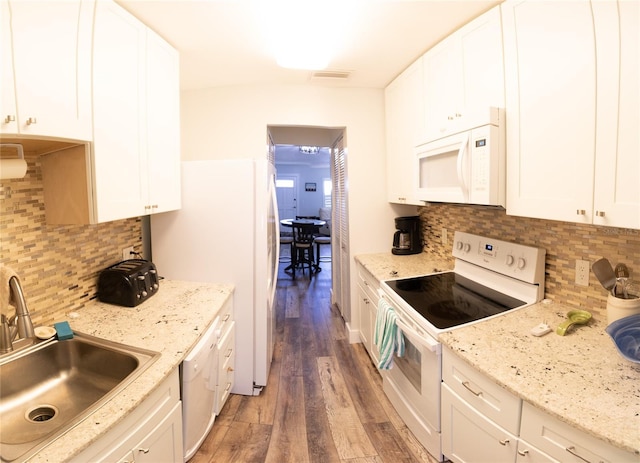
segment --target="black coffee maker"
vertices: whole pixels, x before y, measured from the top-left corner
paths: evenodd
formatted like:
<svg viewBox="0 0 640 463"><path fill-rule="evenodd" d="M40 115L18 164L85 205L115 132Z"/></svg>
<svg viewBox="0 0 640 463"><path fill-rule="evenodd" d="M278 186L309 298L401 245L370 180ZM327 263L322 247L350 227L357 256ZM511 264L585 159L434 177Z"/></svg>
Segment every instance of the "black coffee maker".
<svg viewBox="0 0 640 463"><path fill-rule="evenodd" d="M406 216L395 218L395 226L397 230L394 234L393 241L392 253L396 255L404 255L417 254L422 252L422 242L419 216Z"/></svg>

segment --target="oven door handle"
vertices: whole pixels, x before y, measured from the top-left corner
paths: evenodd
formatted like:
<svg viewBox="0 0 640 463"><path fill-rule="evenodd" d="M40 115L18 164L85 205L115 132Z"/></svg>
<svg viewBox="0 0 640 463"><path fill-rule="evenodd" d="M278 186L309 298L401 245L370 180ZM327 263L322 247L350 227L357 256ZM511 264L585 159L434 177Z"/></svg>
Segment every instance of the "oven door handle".
<svg viewBox="0 0 640 463"><path fill-rule="evenodd" d="M423 346L427 348L429 351L434 352L438 354L441 352L441 344L435 340L434 340L427 334L421 334L397 317L396 322L397 326L406 334L413 338Z"/></svg>

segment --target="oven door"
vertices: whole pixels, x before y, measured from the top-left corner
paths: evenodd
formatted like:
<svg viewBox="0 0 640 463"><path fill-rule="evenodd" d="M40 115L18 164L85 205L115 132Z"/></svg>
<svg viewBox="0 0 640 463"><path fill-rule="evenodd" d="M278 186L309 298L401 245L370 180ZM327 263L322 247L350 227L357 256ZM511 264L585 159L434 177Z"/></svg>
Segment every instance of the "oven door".
<svg viewBox="0 0 640 463"><path fill-rule="evenodd" d="M441 374L441 344L425 332L392 302L397 316L397 325L403 333L405 345L405 352L402 357L394 356L394 367L385 372L383 385L385 392L405 423L428 451L435 457L442 460L440 437L440 396Z"/></svg>

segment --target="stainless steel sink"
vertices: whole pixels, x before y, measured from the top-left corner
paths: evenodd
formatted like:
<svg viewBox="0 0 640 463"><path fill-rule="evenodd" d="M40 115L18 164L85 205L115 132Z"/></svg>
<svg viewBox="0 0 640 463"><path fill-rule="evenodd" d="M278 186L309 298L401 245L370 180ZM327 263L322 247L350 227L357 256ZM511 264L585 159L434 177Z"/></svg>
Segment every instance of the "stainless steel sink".
<svg viewBox="0 0 640 463"><path fill-rule="evenodd" d="M115 343L76 332L73 339L60 341L52 339L12 354L3 355L0 360L0 462L22 461L35 453L84 419L125 387L158 358L159 353Z"/></svg>

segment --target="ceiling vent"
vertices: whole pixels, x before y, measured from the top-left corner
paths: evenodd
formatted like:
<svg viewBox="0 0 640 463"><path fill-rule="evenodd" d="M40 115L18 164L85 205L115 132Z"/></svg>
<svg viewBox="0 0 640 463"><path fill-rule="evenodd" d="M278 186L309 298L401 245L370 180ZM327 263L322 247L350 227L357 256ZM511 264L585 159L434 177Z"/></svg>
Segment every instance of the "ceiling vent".
<svg viewBox="0 0 640 463"><path fill-rule="evenodd" d="M326 82L330 81L339 82L343 82L348 80L351 74L351 71L329 70L324 70L322 71L315 71L311 73L311 81L322 81Z"/></svg>

